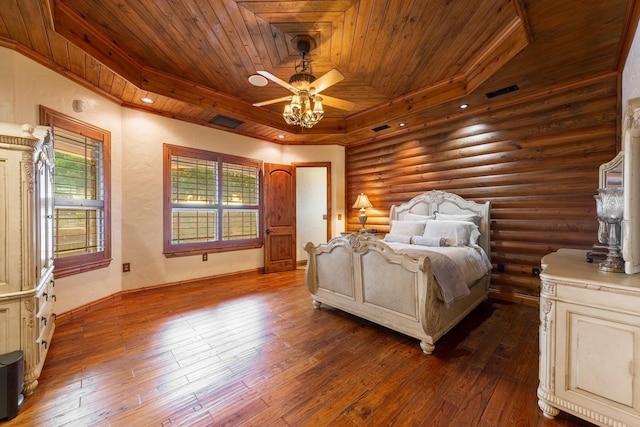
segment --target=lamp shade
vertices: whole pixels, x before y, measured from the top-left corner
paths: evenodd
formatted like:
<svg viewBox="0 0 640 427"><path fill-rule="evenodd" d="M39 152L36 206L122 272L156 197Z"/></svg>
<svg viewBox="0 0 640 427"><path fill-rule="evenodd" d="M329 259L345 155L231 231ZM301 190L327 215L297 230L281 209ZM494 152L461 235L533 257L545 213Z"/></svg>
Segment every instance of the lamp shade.
<svg viewBox="0 0 640 427"><path fill-rule="evenodd" d="M359 209L365 208L369 208L373 207L368 198L364 193L360 193L357 198L355 204L354 202L353 208L361 208Z"/></svg>

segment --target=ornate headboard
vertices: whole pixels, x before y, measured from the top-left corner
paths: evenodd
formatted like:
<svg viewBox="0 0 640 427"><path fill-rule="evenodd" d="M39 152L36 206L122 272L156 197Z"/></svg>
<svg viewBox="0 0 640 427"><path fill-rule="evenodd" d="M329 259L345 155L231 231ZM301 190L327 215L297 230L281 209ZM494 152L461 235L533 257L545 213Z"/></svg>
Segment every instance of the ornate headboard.
<svg viewBox="0 0 640 427"><path fill-rule="evenodd" d="M480 235L478 242L490 258L491 253L490 238L490 202L478 203L464 199L458 195L438 190L431 190L413 198L408 202L398 205L393 205L390 210L390 220L403 220L405 215L409 213L421 215L433 215L437 212L445 214L464 214L475 215L480 217L479 227Z"/></svg>

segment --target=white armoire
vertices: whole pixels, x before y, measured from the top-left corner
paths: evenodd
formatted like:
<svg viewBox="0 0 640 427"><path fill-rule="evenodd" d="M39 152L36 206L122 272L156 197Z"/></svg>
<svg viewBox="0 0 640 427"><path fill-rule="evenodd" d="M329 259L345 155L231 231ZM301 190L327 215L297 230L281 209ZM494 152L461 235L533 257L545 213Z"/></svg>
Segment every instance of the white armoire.
<svg viewBox="0 0 640 427"><path fill-rule="evenodd" d="M629 101L626 111L622 145L623 149L614 159L600 166L599 188L621 187L624 191L624 215L622 223L622 249L625 265L625 274L601 270L597 262L586 262L586 250L561 249L542 258L539 341L540 346L538 404L546 417L553 418L562 410L582 418L597 425L617 427L640 426L640 177L640 97Z"/></svg>
<svg viewBox="0 0 640 427"><path fill-rule="evenodd" d="M49 127L36 127L0 122L0 355L22 349L24 357L24 394L31 394L36 387L55 328L53 306L55 299L53 273L53 186L54 152L52 136Z"/></svg>

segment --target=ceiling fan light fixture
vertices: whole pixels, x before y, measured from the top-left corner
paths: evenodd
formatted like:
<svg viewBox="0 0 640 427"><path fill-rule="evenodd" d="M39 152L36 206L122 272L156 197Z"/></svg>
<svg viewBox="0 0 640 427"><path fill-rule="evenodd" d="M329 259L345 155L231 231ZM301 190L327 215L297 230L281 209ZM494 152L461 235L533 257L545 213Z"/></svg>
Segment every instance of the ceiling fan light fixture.
<svg viewBox="0 0 640 427"><path fill-rule="evenodd" d="M290 84L299 89L308 89L309 85L315 81L316 77L309 73L305 72L296 73L291 76L289 80Z"/></svg>
<svg viewBox="0 0 640 427"><path fill-rule="evenodd" d="M316 97L314 103L313 112L317 114L323 114L324 112L322 104L320 97Z"/></svg>
<svg viewBox="0 0 640 427"><path fill-rule="evenodd" d="M290 108L293 110L299 110L301 107L301 96L297 95L293 95L290 104Z"/></svg>
<svg viewBox="0 0 640 427"><path fill-rule="evenodd" d="M294 94L289 96L252 104L258 107L284 101L288 101L283 110L282 116L287 124L308 128L312 127L322 119L324 114L323 98L329 106L346 110L354 109L355 103L328 96L323 97L319 96L320 92L336 84L345 78L338 70L334 68L317 79L311 72L311 61L306 58L307 53L315 46L315 41L308 36L301 35L292 40L301 58L300 62L294 64L295 72L290 78L288 83L267 71L257 71L258 74L286 88Z"/></svg>
<svg viewBox="0 0 640 427"><path fill-rule="evenodd" d="M305 93L301 93L300 95L294 95L290 103L285 105L283 112L283 117L286 123L290 125L295 125L307 128L311 128L323 118L324 112L321 100L318 96L318 98L312 97ZM313 108L311 107L313 101Z"/></svg>

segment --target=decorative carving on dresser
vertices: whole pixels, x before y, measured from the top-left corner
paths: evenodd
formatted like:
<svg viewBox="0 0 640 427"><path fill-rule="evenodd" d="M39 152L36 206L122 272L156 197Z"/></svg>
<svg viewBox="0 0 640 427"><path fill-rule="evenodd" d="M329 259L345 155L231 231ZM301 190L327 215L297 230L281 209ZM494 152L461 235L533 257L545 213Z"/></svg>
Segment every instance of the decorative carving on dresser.
<svg viewBox="0 0 640 427"><path fill-rule="evenodd" d="M541 287L540 300L541 326L544 332L545 332L549 329L549 325L551 321L550 317L550 313L553 306L552 301L547 298L547 296L551 297L555 296L556 291L556 287L555 283L548 281L542 281Z"/></svg>
<svg viewBox="0 0 640 427"><path fill-rule="evenodd" d="M24 385L24 394L29 395L35 390L55 327L53 273L53 243L52 237L53 217L53 184L54 152L51 132L48 127L36 127L0 122L0 182L5 190L0 195L0 330L5 330L9 333L0 335L0 355L18 350L23 351Z"/></svg>
<svg viewBox="0 0 640 427"><path fill-rule="evenodd" d="M542 293L552 296L555 295L555 284L551 282L543 282L542 285Z"/></svg>
<svg viewBox="0 0 640 427"><path fill-rule="evenodd" d="M541 298L540 307L542 315L541 324L544 332L549 331L549 325L551 321L549 313L550 313L553 306L552 302L545 298Z"/></svg>

